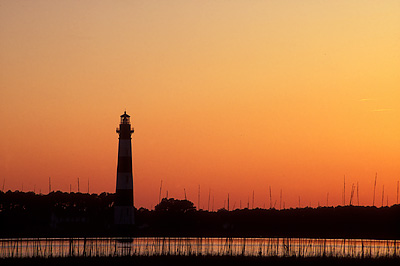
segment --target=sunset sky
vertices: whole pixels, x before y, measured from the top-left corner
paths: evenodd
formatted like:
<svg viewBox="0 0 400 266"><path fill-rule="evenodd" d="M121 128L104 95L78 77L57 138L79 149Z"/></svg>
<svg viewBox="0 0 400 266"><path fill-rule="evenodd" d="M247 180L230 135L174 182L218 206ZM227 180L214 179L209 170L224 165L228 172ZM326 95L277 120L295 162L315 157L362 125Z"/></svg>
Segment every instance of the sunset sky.
<svg viewBox="0 0 400 266"><path fill-rule="evenodd" d="M384 185L384 205L397 203L397 183L400 179L400 1L345 1L194 0L142 1L40 1L0 1L0 189L49 193L49 176L53 190L76 191L79 177L81 192L87 192L90 179L90 193L115 192L118 139L115 129L124 110L131 116L135 130L133 141L135 207L153 208L157 203L162 179L162 195L182 199L186 188L187 197L198 206L198 189L200 185L200 207L207 210L210 191L210 210L214 199L214 210L223 207L229 192L231 209L251 205L254 190L255 207L270 207L269 186L272 193L272 207L280 208L280 190L285 208L301 206L315 206L328 204L334 206L343 204L343 181L346 180L346 205L354 183L353 203L357 203L356 186L359 182L359 204L372 205L374 181L377 172L376 205L381 206Z"/></svg>

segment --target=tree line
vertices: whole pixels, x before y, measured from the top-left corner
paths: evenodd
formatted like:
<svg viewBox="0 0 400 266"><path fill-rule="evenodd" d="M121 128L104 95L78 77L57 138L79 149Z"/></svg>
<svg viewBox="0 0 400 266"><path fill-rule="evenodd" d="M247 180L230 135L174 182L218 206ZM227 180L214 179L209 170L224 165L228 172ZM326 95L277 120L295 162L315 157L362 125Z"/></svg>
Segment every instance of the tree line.
<svg viewBox="0 0 400 266"><path fill-rule="evenodd" d="M400 239L400 205L379 208L375 207L346 206L311 208L301 208L280 210L272 209L238 209L230 211L223 209L213 212L198 210L191 201L168 198L163 198L153 211L143 208L135 209L135 226L123 232L113 225L113 209L115 198L115 193L88 194L82 193L51 192L45 195L30 192L8 191L0 193L0 237L56 237L63 236L67 237L80 236L114 236L122 234L145 236L207 236L258 237L302 237L325 238L361 238L384 239Z"/></svg>

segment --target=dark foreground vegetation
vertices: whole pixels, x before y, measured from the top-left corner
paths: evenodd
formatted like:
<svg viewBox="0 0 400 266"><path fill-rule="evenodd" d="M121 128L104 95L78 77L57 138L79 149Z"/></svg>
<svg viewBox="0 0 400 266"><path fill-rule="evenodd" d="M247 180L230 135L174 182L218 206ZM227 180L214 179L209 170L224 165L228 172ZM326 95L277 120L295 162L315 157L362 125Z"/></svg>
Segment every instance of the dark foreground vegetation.
<svg viewBox="0 0 400 266"><path fill-rule="evenodd" d="M196 210L192 202L186 200L164 199L153 211L142 208L135 211L136 226L128 231L113 227L113 205L115 198L115 194L103 193L99 195L93 194L55 192L45 195L39 195L32 192L0 192L0 237L64 237L109 236L127 235L136 236L195 236L282 237L338 238L400 239L400 205L379 208L375 207L347 206L275 210L277 209L245 209L229 211L223 209L216 212L210 212L202 210Z"/></svg>
<svg viewBox="0 0 400 266"><path fill-rule="evenodd" d="M134 265L138 266L147 265L178 266L189 265L193 266L200 265L216 266L227 265L231 266L240 265L322 265L326 266L335 265L339 265L343 266L350 265L399 265L400 258L359 259L349 258L326 258L328 257L312 258L284 257L242 257L220 256L152 256L148 257L144 256L136 257L100 257L86 258L82 257L60 258L49 258L45 259L41 258L17 259L0 259L0 265L56 265L60 266L67 265L73 265L77 266L84 265Z"/></svg>

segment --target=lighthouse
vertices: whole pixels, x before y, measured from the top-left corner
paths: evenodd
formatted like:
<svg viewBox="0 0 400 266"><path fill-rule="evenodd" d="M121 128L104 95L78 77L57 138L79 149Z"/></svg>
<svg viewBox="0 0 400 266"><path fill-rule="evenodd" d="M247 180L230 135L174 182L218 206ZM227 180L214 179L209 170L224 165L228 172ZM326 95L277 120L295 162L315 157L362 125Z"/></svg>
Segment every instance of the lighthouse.
<svg viewBox="0 0 400 266"><path fill-rule="evenodd" d="M123 115L120 116L120 124L116 131L119 135L118 160L117 169L116 192L116 197L114 209L114 223L117 225L133 225L134 223L133 187L132 158L132 154L131 135L134 131L130 123L130 117L125 111Z"/></svg>

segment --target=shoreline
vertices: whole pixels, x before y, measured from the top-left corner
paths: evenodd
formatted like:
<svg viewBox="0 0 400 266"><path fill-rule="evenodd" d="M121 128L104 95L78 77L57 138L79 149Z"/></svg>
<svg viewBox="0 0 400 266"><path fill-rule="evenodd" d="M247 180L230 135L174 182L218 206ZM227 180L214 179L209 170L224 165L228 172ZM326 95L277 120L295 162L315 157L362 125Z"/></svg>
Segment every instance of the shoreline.
<svg viewBox="0 0 400 266"><path fill-rule="evenodd" d="M76 257L54 258L24 258L0 259L0 265L56 265L60 266L67 265L72 265L77 266L90 264L91 265L130 265L134 264L135 266L148 265L178 266L182 265L206 265L210 266L219 265L241 265L245 264L250 265L264 265L268 264L277 265L361 265L399 265L400 261L400 257L392 258L348 258L326 257L312 257L308 258L298 257L259 257L237 256L176 256L164 255L162 256L140 256L118 257Z"/></svg>

